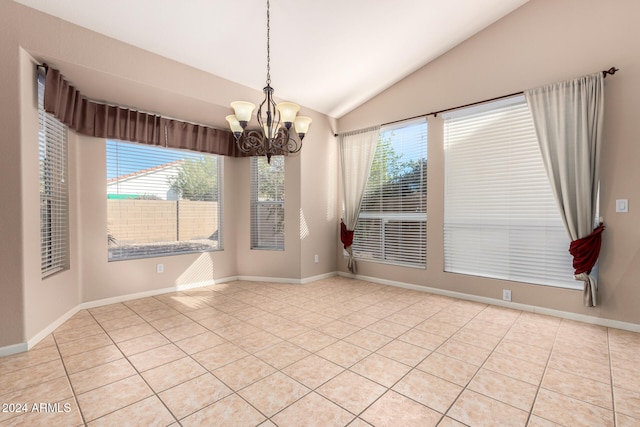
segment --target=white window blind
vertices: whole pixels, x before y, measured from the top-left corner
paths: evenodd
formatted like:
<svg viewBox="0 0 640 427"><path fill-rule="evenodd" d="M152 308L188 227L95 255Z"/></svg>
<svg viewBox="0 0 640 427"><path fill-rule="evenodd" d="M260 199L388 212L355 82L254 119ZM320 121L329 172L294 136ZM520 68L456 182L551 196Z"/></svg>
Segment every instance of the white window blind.
<svg viewBox="0 0 640 427"><path fill-rule="evenodd" d="M223 161L221 156L110 140L106 143L107 171L107 217L109 257L110 261L217 250L222 249L222 218L223 214L222 197Z"/></svg>
<svg viewBox="0 0 640 427"><path fill-rule="evenodd" d="M45 79L44 75L38 74L39 142L40 210L41 258L41 273L44 277L69 268L68 215L67 146L67 127L51 115L44 111L44 93Z"/></svg>
<svg viewBox="0 0 640 427"><path fill-rule="evenodd" d="M445 271L450 272L538 284L574 288L578 287L572 278L572 259L568 252L569 240L555 202L541 157L529 109L522 96L454 112L445 116L445 187L444 252Z"/></svg>
<svg viewBox="0 0 640 427"><path fill-rule="evenodd" d="M427 120L423 118L416 121L409 121L382 128L371 170L367 183L354 236L353 250L355 258L365 260L426 268L426 227L427 215L426 208L427 186Z"/></svg>
<svg viewBox="0 0 640 427"><path fill-rule="evenodd" d="M251 157L251 249L284 250L284 201L285 179L284 156L272 156L270 165L265 157Z"/></svg>

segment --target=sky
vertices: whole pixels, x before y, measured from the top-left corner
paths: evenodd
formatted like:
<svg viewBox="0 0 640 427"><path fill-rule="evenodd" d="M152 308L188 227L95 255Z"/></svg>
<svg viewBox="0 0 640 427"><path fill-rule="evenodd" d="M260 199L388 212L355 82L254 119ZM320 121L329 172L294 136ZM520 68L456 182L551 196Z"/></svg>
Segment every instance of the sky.
<svg viewBox="0 0 640 427"><path fill-rule="evenodd" d="M198 153L161 147L156 147L143 144L133 143L111 140L107 140L107 179L125 175L157 166L183 159L202 159L203 155Z"/></svg>
<svg viewBox="0 0 640 427"><path fill-rule="evenodd" d="M381 128L381 138L385 138L392 135L391 144L396 153L402 153L401 161L406 161L417 160L421 158L427 159L426 144L416 144L416 141L427 140L427 125L425 117L421 119L402 123Z"/></svg>

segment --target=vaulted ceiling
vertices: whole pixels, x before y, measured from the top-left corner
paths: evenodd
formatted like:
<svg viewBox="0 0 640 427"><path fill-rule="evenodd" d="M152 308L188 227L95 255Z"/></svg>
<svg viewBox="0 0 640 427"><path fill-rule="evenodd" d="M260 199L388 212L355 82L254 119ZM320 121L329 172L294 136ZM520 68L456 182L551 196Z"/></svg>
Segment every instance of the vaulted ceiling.
<svg viewBox="0 0 640 427"><path fill-rule="evenodd" d="M336 118L340 117L522 5L529 0L271 0L270 9L271 31L271 72L272 84L278 98L290 100ZM20 3L105 35L258 90L264 88L266 77L266 0L33 0L15 0Z"/></svg>

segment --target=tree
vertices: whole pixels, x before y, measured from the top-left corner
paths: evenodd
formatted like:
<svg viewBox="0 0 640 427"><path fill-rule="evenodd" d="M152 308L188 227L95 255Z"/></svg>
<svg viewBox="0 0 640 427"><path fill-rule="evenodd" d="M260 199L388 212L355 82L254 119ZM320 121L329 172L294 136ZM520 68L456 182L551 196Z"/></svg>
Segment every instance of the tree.
<svg viewBox="0 0 640 427"><path fill-rule="evenodd" d="M374 183L381 186L388 182L395 177L398 176L402 166L401 159L403 154L397 154L392 144L392 135L390 135L385 138L381 138L377 145L369 176L369 182Z"/></svg>
<svg viewBox="0 0 640 427"><path fill-rule="evenodd" d="M284 201L284 156L273 156L270 165L264 157L259 158L257 162L256 178L258 183L257 190L257 201Z"/></svg>
<svg viewBox="0 0 640 427"><path fill-rule="evenodd" d="M254 220L263 222L268 224L272 224L274 233L282 233L284 229L284 181L285 177L284 172L284 156L273 156L269 164L263 156L256 159L256 168L253 173L256 181L255 194L251 197L255 197L254 215L257 215Z"/></svg>
<svg viewBox="0 0 640 427"><path fill-rule="evenodd" d="M218 163L216 157L205 156L195 159L187 159L181 164L179 172L177 176L169 178L170 187L180 198L197 201L211 201L217 199L218 189Z"/></svg>
<svg viewBox="0 0 640 427"><path fill-rule="evenodd" d="M392 138L396 135L392 133L381 139L377 146L368 181L362 207L363 211L371 210L372 211L397 210L399 206L403 206L403 210L412 211L424 211L424 205L426 198L426 171L427 163L426 158L403 160L403 155L396 152L392 143Z"/></svg>

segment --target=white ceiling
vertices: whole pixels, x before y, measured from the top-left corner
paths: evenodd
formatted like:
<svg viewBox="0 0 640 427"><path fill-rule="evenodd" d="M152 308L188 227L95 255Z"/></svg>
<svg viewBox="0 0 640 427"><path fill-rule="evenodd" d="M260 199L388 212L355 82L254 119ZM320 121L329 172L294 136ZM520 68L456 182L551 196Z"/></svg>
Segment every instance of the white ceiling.
<svg viewBox="0 0 640 427"><path fill-rule="evenodd" d="M340 117L528 1L524 0L271 0L271 71L272 85L278 98L289 100L336 118ZM266 0L15 0L23 4L111 37L261 91L266 81Z"/></svg>

